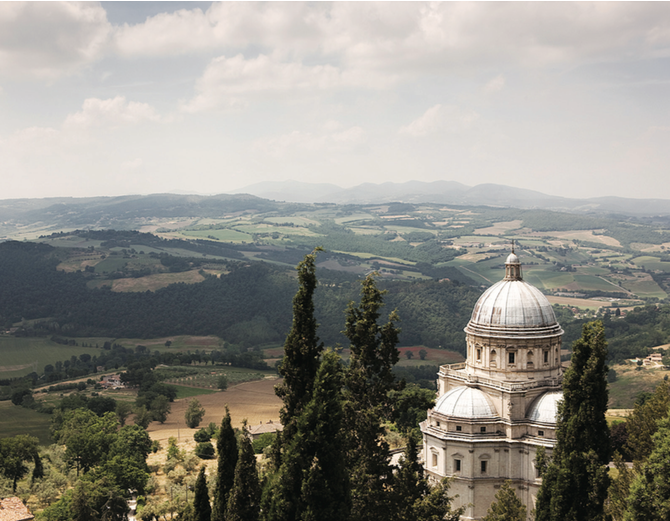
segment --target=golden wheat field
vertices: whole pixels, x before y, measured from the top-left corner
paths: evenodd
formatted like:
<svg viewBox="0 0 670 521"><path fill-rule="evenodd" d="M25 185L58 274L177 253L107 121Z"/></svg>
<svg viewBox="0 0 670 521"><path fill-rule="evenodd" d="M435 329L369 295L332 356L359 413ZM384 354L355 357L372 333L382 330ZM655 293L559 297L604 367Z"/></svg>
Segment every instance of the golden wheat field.
<svg viewBox="0 0 670 521"><path fill-rule="evenodd" d="M225 391L196 397L207 411L200 426L205 426L212 422L219 425L225 413L225 406L229 407L233 427L241 427L244 418L251 425L267 421L279 422L279 410L281 406L281 400L274 394L274 386L279 383L279 379L273 378L239 384ZM184 415L187 407L192 398L184 398L173 403L171 412L166 422L162 424L155 422L151 423L148 429L151 438L165 445L169 437L173 436L181 441L188 439L192 440L194 432L198 429L190 429L185 425Z"/></svg>

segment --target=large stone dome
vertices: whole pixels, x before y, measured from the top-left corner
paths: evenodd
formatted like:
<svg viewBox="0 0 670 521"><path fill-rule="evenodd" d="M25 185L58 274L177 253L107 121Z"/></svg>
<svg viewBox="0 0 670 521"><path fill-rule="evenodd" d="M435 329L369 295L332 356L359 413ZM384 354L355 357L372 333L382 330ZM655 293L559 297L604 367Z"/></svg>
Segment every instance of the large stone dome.
<svg viewBox="0 0 670 521"><path fill-rule="evenodd" d="M461 418L472 419L477 419L494 418L498 416L494 405L489 397L483 392L477 388L465 386L461 386L453 389L441 396L436 403L434 410L444 415Z"/></svg>
<svg viewBox="0 0 670 521"><path fill-rule="evenodd" d="M521 276L521 267L518 257L513 253L508 256L506 263L506 275L503 280L495 284L485 291L476 303L470 321L465 329L467 333L484 336L503 337L552 337L562 335L562 330L556 319L551 305L547 299L538 289L524 281Z"/></svg>

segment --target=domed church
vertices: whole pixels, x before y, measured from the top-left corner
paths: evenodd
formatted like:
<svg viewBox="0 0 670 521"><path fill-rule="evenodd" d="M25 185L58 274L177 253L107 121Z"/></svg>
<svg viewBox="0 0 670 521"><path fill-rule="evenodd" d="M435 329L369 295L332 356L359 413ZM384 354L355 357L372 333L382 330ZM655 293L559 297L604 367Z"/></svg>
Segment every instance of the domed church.
<svg viewBox="0 0 670 521"><path fill-rule="evenodd" d="M563 332L546 297L536 288L523 280L520 261L512 250L505 263L505 278L484 292L477 302L465 331L467 342L467 359L465 363L441 366L438 375L438 396L435 407L428 411L427 420L422 423L424 464L427 474L436 479L452 477L450 494L460 496L454 501L455 506L468 505L462 519L475 520L483 518L504 480L511 480L518 497L526 504L529 517L541 482L534 465L537 448L544 447L550 455L556 439L557 404L562 399L560 351Z"/></svg>

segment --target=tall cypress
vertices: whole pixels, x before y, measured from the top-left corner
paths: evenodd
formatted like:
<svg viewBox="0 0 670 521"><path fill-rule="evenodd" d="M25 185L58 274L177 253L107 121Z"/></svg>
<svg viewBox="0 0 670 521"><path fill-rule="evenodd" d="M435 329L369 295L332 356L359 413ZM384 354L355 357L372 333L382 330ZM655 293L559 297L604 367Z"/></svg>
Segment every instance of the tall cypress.
<svg viewBox="0 0 670 521"><path fill-rule="evenodd" d="M235 470L238 458L238 449L236 436L232 427L230 415L228 407L226 405L226 413L222 420L217 441L217 455L218 459L217 470L217 480L214 495L212 514L212 521L225 521L226 517L226 510L230 492L233 487L234 482Z"/></svg>
<svg viewBox="0 0 670 521"><path fill-rule="evenodd" d="M397 518L408 521L413 521L417 520L416 505L418 501L429 493L430 489L428 482L424 475L423 468L418 459L417 443L414 437L410 435L407 439L407 443L404 456L401 460L394 482L394 499L396 504L397 514Z"/></svg>
<svg viewBox="0 0 670 521"><path fill-rule="evenodd" d="M322 248L317 248L297 265L299 289L293 299L293 320L291 328L284 345L284 356L278 372L284 379L275 389L277 396L283 400L284 405L280 412L280 418L284 427L282 438L290 440L295 432L297 418L310 400L314 381L320 362L319 358L323 349L323 343L320 343L317 334L317 324L314 314L313 295L317 285L315 260L316 254Z"/></svg>
<svg viewBox="0 0 670 521"><path fill-rule="evenodd" d="M343 430L342 384L343 372L338 354L327 352L324 356L315 380L312 398L298 419L296 433L287 446L276 479L268 519L275 521L339 521L348 518L350 508L349 479L344 453L345 436Z"/></svg>
<svg viewBox="0 0 670 521"><path fill-rule="evenodd" d="M383 437L385 431L382 422L389 418L390 406L389 392L397 387L391 370L400 357L396 346L400 330L394 324L399 320L395 311L390 314L388 322L382 326L377 324L383 304L383 292L377 289L374 277L370 275L362 282L361 299L360 305L350 304L346 313L345 333L350 342L351 353L350 364L345 383L345 421L348 434L348 462L350 470L352 493L352 519L359 521L375 521L381 518L391 518L393 509L391 496L393 473L389 463L391 450Z"/></svg>
<svg viewBox="0 0 670 521"><path fill-rule="evenodd" d="M193 510L194 513L193 518L194 521L211 521L211 508L207 486L207 483L205 475L205 467L202 466L196 480L194 493Z"/></svg>
<svg viewBox="0 0 670 521"><path fill-rule="evenodd" d="M607 382L608 368L606 364L607 348L603 324L598 321L583 325L582 337L574 344L570 367L566 371L563 382L563 399L560 403L557 430L557 442L552 455L552 460L543 475L543 482L537 496L536 509L536 521L597 521L605 518L603 506L609 483L606 466L609 462L611 454L609 431L605 417L608 399Z"/></svg>
<svg viewBox="0 0 670 521"><path fill-rule="evenodd" d="M235 472L234 484L229 496L227 508L226 521L258 521L260 514L260 506L261 492L254 451L245 424L240 442L240 450Z"/></svg>

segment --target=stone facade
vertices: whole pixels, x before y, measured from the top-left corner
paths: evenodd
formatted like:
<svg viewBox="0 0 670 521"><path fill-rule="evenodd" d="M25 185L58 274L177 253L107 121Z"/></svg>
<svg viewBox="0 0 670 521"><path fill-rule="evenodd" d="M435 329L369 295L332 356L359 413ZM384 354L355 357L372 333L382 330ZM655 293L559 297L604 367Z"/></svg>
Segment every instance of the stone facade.
<svg viewBox="0 0 670 521"><path fill-rule="evenodd" d="M557 403L561 398L562 370L560 360L562 330L556 320L550 304L541 292L523 280L518 257L513 253L507 258L505 278L487 290L479 299L466 329L467 359L465 363L441 366L438 375L438 398L426 421L421 424L424 444L424 464L426 472L434 478L452 477L451 494L460 496L455 500L455 506L467 505L463 519L476 520L484 517L497 491L505 480L511 480L518 496L526 504L529 516L540 484L534 464L537 449L544 446L549 455L555 443Z"/></svg>

